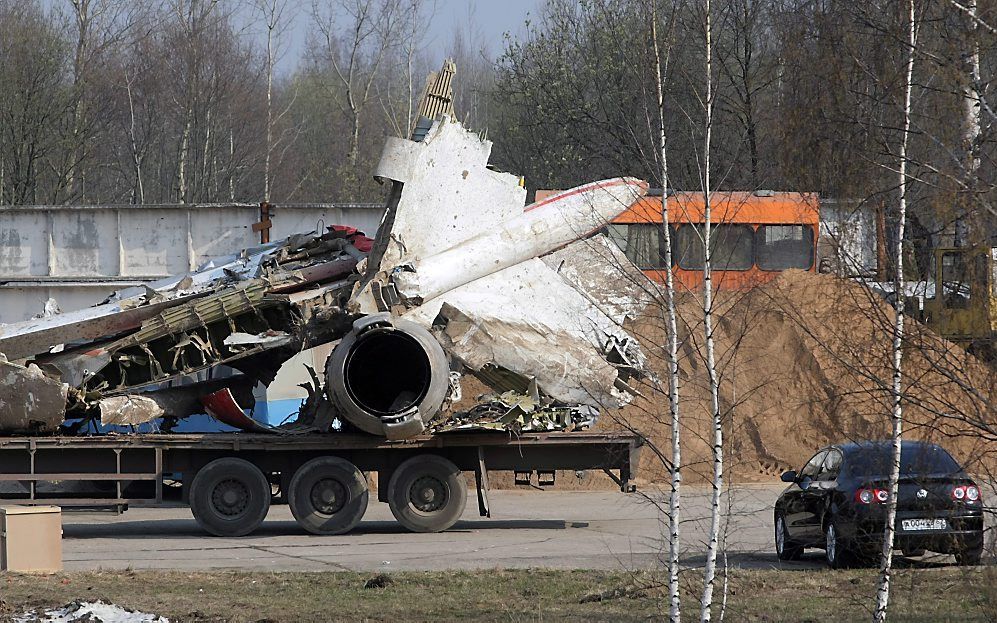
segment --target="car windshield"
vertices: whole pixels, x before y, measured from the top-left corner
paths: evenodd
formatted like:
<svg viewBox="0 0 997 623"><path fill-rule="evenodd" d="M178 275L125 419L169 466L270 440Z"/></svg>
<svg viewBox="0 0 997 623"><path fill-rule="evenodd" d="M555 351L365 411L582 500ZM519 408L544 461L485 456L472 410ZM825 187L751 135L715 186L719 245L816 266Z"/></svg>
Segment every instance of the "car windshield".
<svg viewBox="0 0 997 623"><path fill-rule="evenodd" d="M942 447L931 445L923 446L903 447L901 454L901 477L935 474L955 474L962 471L958 463ZM889 475L892 458L892 447L886 445L862 448L852 453L847 460L850 472L855 475L874 476L885 476Z"/></svg>

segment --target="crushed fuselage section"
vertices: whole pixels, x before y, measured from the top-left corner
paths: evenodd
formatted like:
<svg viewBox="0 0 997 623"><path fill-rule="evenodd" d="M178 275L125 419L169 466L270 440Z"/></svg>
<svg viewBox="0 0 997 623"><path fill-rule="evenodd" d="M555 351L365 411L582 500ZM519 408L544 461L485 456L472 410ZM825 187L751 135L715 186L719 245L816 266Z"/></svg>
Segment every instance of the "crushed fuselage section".
<svg viewBox="0 0 997 623"><path fill-rule="evenodd" d="M36 403L14 407L0 403L0 432L55 432L67 418L127 428L204 411L243 431L285 433L354 429L394 439L472 427L527 431L582 428L591 424L600 409L619 407L630 399L629 378L643 374L643 357L635 340L621 328L643 305L625 290L626 281L586 265L614 249L594 233L646 192L646 183L627 177L590 183L526 206L526 193L516 177L487 167L491 144L446 116L430 124L417 141L390 139L375 174L392 184L385 217L375 241L350 228L337 226L260 246L207 264L197 271L121 292L94 308L0 328L0 352L8 351L30 365L5 364L9 378L0 376L0 402L28 390ZM271 384L282 364L306 348L337 343L326 363L324 389L316 375L296 421L281 427L266 427L245 414L255 383ZM455 411L449 407L460 397L460 377L469 373L493 388L473 408ZM643 276L617 251L621 274ZM209 372L224 367L242 374L205 379Z"/></svg>

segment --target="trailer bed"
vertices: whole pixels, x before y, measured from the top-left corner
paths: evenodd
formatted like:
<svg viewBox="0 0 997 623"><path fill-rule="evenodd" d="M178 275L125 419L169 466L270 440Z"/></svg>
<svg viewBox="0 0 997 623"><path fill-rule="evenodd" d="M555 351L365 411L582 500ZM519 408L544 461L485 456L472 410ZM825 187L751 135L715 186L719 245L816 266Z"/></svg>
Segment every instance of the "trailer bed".
<svg viewBox="0 0 997 623"><path fill-rule="evenodd" d="M379 482L388 482L395 468L410 457L429 453L445 457L464 471L475 473L480 511L487 515L487 475L489 471L513 471L519 479L548 477L550 483L556 470L601 470L610 475L623 491L631 491L642 440L634 434L579 431L512 434L504 431L457 431L394 441L368 435L344 433L281 435L241 433L172 434L112 434L97 436L45 436L0 438L0 504L56 504L68 509L110 508L121 511L130 506L157 506L187 503L187 484L202 467L219 458L240 457L259 467L275 484L275 501L280 502L293 472L304 463L319 456L336 456L348 461L364 472L378 474ZM384 502L384 487L379 487L379 498Z"/></svg>

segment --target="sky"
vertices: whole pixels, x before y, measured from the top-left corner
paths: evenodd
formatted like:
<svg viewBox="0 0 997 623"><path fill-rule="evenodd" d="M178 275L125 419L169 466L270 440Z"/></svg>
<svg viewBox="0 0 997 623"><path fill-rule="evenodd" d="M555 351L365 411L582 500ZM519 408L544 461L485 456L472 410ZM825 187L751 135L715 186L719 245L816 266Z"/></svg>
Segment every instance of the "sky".
<svg viewBox="0 0 997 623"><path fill-rule="evenodd" d="M543 0L435 0L436 8L435 15L427 37L427 47L434 64L441 61L455 29L463 28L468 32L477 35L476 40L470 42L474 49L483 48L494 54L501 52L504 33L517 34L522 31L524 20L535 18L543 4ZM282 43L283 53L277 68L279 73L289 73L297 66L304 53L309 28L312 0L290 0L289 7L293 15L293 20ZM434 0L425 0L431 4Z"/></svg>
<svg viewBox="0 0 997 623"><path fill-rule="evenodd" d="M461 28L475 36L475 40L469 41L473 49L486 49L494 56L501 52L504 33L519 34L526 19L535 19L544 4L544 0L423 0L430 5L435 4L435 15L427 36L427 50L433 65L441 62L452 38L453 30ZM287 75L295 69L304 55L310 24L310 17L313 0L288 0L288 28L279 44L280 56L277 65L277 73ZM250 2L242 0L222 1L234 10L238 20L245 25L243 32L250 36L258 36L262 31L262 25ZM45 8L69 12L70 0L40 0ZM332 0L316 0L321 3Z"/></svg>

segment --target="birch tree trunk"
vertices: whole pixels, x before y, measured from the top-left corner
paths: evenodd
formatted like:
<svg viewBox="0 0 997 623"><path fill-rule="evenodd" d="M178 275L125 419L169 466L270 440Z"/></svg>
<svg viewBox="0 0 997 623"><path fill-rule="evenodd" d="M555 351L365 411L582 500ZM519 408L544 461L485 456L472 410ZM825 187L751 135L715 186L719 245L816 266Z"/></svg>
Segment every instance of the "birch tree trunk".
<svg viewBox="0 0 997 623"><path fill-rule="evenodd" d="M85 157L85 148L83 134L83 128L86 111L87 82L84 72L90 69L86 65L90 35L89 31L92 25L90 11L90 0L70 0L77 29L77 36L73 64L73 118L70 134L70 145L65 156L61 186L61 193L67 202L74 198L78 170L83 164Z"/></svg>
<svg viewBox="0 0 997 623"><path fill-rule="evenodd" d="M663 259L665 267L665 298L667 335L666 356L668 367L668 384L672 450L670 474L671 486L669 499L668 536L669 557L668 562L669 620L673 623L681 623L681 602L679 580L681 485L681 442L679 408L679 383L677 321L674 280L671 268L672 260L668 194L667 142L664 97L664 83L666 79L670 45L666 50L664 64L662 60L658 35L657 0L652 0L652 34L655 63L656 89L660 128L659 145L661 162Z"/></svg>
<svg viewBox="0 0 997 623"><path fill-rule="evenodd" d="M191 127L190 112L185 117L185 121L180 143L178 156L177 193L177 202L182 204L186 203L188 191L186 172L190 138Z"/></svg>
<svg viewBox="0 0 997 623"><path fill-rule="evenodd" d="M712 28L710 0L705 0L705 127L703 165L704 220L703 237L704 252L703 275L703 313L706 361L711 397L711 411L713 423L713 468L710 533L707 547L701 608L701 622L711 621L711 612L715 580L721 516L721 496L723 485L723 433L719 402L719 382L716 367L714 348L712 307L713 303L711 234L712 222L710 161L712 130L713 85L712 80Z"/></svg>
<svg viewBox="0 0 997 623"><path fill-rule="evenodd" d="M911 121L911 97L916 37L916 30L914 0L908 0L908 52L906 68L903 125L899 156L899 172L898 231L894 250L896 266L895 276L896 314L893 330L892 357L892 385L891 389L892 409L892 462L889 483L889 497L887 503L887 513L876 602L873 618L874 623L886 622L890 593L890 586L899 482L903 417L902 394L902 346L904 334L904 320L905 302L902 294L903 272L903 242L906 216L907 184L907 147Z"/></svg>
<svg viewBox="0 0 997 623"><path fill-rule="evenodd" d="M968 22L969 45L965 55L966 73L963 91L964 121L963 133L964 167L964 188L967 198L962 203L955 227L955 246L959 247L969 245L968 232L970 226L967 220L973 211L979 166L978 150L981 132L981 107L979 87L980 82L980 53L978 36L979 20L977 12L977 0L968 0L965 5Z"/></svg>
<svg viewBox="0 0 997 623"><path fill-rule="evenodd" d="M263 202L270 203L271 163L271 154L273 147L273 111L272 107L273 93L273 69L275 53L274 46L274 32L276 28L277 10L276 2L272 2L263 7L265 14L267 32L266 47L267 80L266 103L266 128L264 166L264 179Z"/></svg>
<svg viewBox="0 0 997 623"><path fill-rule="evenodd" d="M229 200L234 203L235 201L235 178L236 168L235 164L234 135L234 130L230 119L229 136L229 150L228 154L229 158L229 177L228 181L229 185Z"/></svg>
<svg viewBox="0 0 997 623"><path fill-rule="evenodd" d="M143 156L140 152L136 131L136 122L135 107L132 84L133 79L130 75L126 75L125 80L129 111L129 135L133 167L134 169L134 181L132 195L132 203L136 203L140 204L145 203L145 195L142 168L142 162Z"/></svg>

